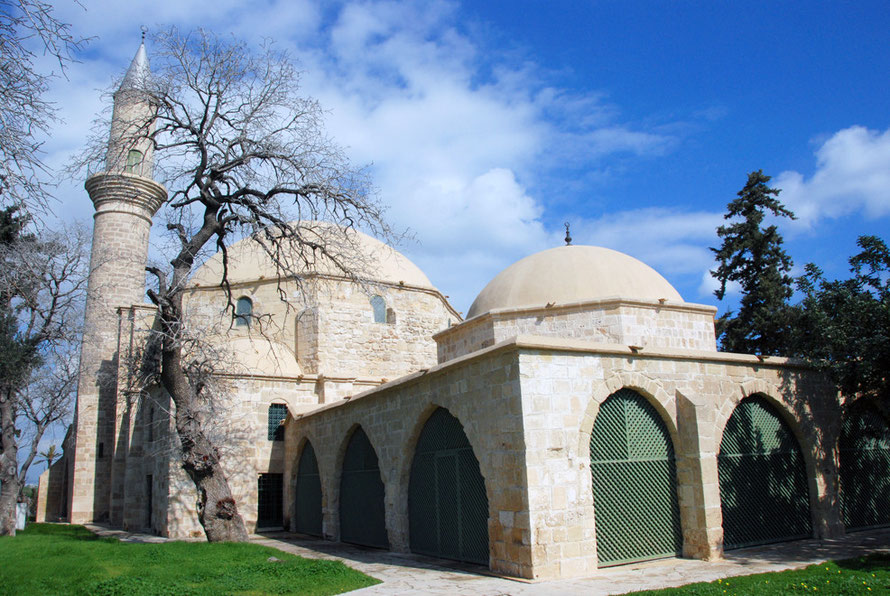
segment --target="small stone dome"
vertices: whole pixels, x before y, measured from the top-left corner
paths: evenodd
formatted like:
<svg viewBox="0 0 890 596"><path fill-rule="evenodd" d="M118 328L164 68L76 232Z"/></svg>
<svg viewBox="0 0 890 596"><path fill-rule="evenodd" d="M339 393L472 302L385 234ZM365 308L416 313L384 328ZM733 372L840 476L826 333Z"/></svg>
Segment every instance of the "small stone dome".
<svg viewBox="0 0 890 596"><path fill-rule="evenodd" d="M433 285L423 271L401 253L373 237L356 230L345 231L331 223L305 221L294 225L299 228L304 239L322 246L343 261L360 277L372 282L379 282L433 289ZM259 280L275 279L278 274L275 266L260 244L251 238L246 238L227 248L228 263L227 274L229 283L255 282ZM289 260L294 271L304 274L317 274L338 276L343 274L332 260L324 256L321 252L300 256L294 250L293 254L284 254L282 258ZM191 280L191 286L217 286L222 279L223 265L222 253L218 252L207 260L195 273ZM304 262L303 257L308 257L311 262Z"/></svg>
<svg viewBox="0 0 890 596"><path fill-rule="evenodd" d="M602 247L575 245L554 248L539 252L520 260L499 273L480 293L468 311L467 319L496 309L544 306L551 303L558 305L615 297L653 301L663 299L675 302L684 302L679 293L664 277L644 263L626 254Z"/></svg>

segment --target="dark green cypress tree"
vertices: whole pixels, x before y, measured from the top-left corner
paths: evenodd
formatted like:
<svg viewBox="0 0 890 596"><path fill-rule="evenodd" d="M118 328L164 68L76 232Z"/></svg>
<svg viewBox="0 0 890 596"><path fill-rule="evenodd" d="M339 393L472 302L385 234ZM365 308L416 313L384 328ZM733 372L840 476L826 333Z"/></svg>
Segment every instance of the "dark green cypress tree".
<svg viewBox="0 0 890 596"><path fill-rule="evenodd" d="M723 245L712 249L719 266L711 273L720 283L720 288L714 292L719 301L724 299L728 283L734 282L740 284L742 295L737 315L730 311L717 319L717 333L722 349L726 351L772 355L784 354L789 350L791 313L788 301L793 291L791 272L792 260L782 248L783 240L775 225L763 226L766 214L794 219L794 215L777 199L780 190L766 186L771 178L760 170L749 173L746 185L738 194L738 198L729 203L724 218L735 222L716 229Z"/></svg>

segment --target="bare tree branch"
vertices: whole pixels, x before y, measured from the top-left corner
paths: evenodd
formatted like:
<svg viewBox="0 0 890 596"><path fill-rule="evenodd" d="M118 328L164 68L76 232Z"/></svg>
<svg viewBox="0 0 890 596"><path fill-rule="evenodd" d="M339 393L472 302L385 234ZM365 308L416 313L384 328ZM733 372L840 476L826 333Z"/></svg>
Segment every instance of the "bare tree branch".
<svg viewBox="0 0 890 596"><path fill-rule="evenodd" d="M174 241L168 268L149 267L158 284L149 290L149 297L158 308L158 320L144 355L153 365L140 364L143 379L154 379L169 393L175 406L175 425L182 448L181 463L197 488L200 520L209 540L245 540L247 535L221 466L219 445L207 430L202 411L225 390L214 378L221 371L219 355L214 353L206 331L195 325L184 310L183 294L194 271L209 251L221 252L223 265L218 284L224 290L226 310L234 322L235 310L229 279L228 245L249 237L275 266L280 278L300 285L307 274L322 267L358 281L367 277L353 230L359 228L379 236L391 234L364 170L354 168L323 130L323 112L316 101L299 95L299 73L288 55L268 43L256 50L231 37L222 37L200 30L185 34L173 29L155 37L153 61L154 75L140 90L154 108L150 120L130 124L131 146L150 137L155 159L155 178L166 186L169 194L165 212ZM96 170L109 160L106 138L98 136L77 165Z"/></svg>

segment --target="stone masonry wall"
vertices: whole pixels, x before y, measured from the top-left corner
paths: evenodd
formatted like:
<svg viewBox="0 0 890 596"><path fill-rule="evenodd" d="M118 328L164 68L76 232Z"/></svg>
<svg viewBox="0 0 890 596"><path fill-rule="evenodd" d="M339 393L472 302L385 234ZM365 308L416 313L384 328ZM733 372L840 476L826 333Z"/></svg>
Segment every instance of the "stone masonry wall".
<svg viewBox="0 0 890 596"><path fill-rule="evenodd" d="M227 332L230 337L257 335L284 344L294 355L303 374L347 379L390 380L436 363L436 348L431 336L446 327L455 316L438 293L411 288L383 285L366 288L345 281L325 279L309 279L301 289L292 282L282 282L282 289L287 301L282 301L276 280L260 280L252 284L240 284L232 289L233 301L242 296L250 298L253 303L256 323L250 327L233 327ZM224 313L225 296L219 288L192 289L188 298L188 316L194 326L205 329L224 330L231 326L231 313ZM369 297L375 294L382 296L394 314L394 322L375 323Z"/></svg>
<svg viewBox="0 0 890 596"><path fill-rule="evenodd" d="M325 408L288 422L286 460L286 512L293 504L293 486L298 458L307 439L314 446L322 478L324 533L328 539L338 539L340 462L351 430L361 424L377 451L386 492L387 528L393 550L408 551L407 486L413 448L425 418L437 406L445 407L462 422L478 459L489 499L490 568L502 573L536 579L576 577L593 574L597 568L595 507L591 487L589 443L599 405L620 388L632 388L656 407L668 430L675 448L684 556L710 560L722 557L722 520L717 472L717 455L724 426L738 402L749 395L762 394L776 406L799 440L809 476L814 536L828 538L843 533L837 506L837 472L833 449L840 426L835 392L818 374L791 366L779 357L764 362L753 356L664 349L637 354L624 347L542 337L522 336L349 400Z"/></svg>
<svg viewBox="0 0 890 596"><path fill-rule="evenodd" d="M398 384L328 406L287 423L286 442L285 511L289 517L293 503L293 491L298 457L307 440L311 442L317 456L322 482L323 531L326 539L339 539L339 489L342 460L353 429L360 424L377 453L385 491L386 523L391 549L401 552L408 552L408 482L414 447L425 422L437 407L444 407L460 421L478 459L489 503L488 531L491 548L490 568L509 575L530 577L529 538L529 518L524 488L523 438L519 394L519 374L514 355L505 353L456 363L446 369L408 376Z"/></svg>
<svg viewBox="0 0 890 596"><path fill-rule="evenodd" d="M151 218L166 196L165 189L151 180L130 174L105 174L92 176L85 185L96 208L79 376L72 474L69 499L70 521L75 524L93 520L108 520L111 512L111 485L112 459L115 443L118 324L117 308L141 303L144 299L144 267L146 262Z"/></svg>
<svg viewBox="0 0 890 596"><path fill-rule="evenodd" d="M644 357L634 356L629 350L624 354L568 352L523 349L519 358L527 452L526 457L535 577L568 577L592 573L596 567L595 507L592 499L589 451L590 438L599 405L620 388L632 388L654 405L661 414L674 442L678 473L678 494L685 556L710 560L722 557L722 520L716 462L723 428L737 403L745 397L760 393L776 405L798 438L807 464L814 532L817 537L834 537L843 532L837 509L826 506L837 497L837 470L830 446L836 444L839 421L835 391L814 373L783 366L782 358L774 365L761 364L755 357L717 354L697 358L689 354L664 352Z"/></svg>
<svg viewBox="0 0 890 596"><path fill-rule="evenodd" d="M448 329L436 335L438 363L444 362L519 335L548 336L645 347L671 348L716 351L713 307L612 299L572 305L493 311Z"/></svg>

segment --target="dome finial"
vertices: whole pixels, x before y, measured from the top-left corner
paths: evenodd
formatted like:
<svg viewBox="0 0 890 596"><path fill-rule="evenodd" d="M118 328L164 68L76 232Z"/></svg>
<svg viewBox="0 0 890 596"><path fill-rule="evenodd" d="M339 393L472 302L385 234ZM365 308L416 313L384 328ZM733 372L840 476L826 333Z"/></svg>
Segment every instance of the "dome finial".
<svg viewBox="0 0 890 596"><path fill-rule="evenodd" d="M572 238L570 234L570 224L569 222L565 222L565 226L566 232L565 240L566 246L571 246L572 240Z"/></svg>
<svg viewBox="0 0 890 596"><path fill-rule="evenodd" d="M142 42L144 45L145 38L148 30L147 26L143 25L140 27L141 33Z"/></svg>

